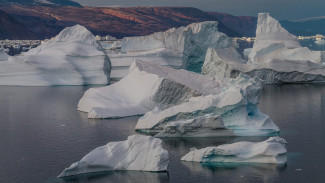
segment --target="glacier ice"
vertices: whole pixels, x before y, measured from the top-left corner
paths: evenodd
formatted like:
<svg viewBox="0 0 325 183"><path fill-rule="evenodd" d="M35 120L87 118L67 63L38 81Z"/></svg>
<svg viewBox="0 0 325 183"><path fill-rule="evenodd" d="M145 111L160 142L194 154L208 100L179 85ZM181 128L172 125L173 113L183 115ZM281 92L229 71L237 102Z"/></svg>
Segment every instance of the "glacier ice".
<svg viewBox="0 0 325 183"><path fill-rule="evenodd" d="M278 21L269 16L267 13L260 13L259 16L257 30L257 36L252 49L246 49L246 55L249 51L248 61L242 59L240 55L236 50L234 46L226 48L217 49L213 48L208 48L205 61L202 67L202 73L214 77L221 78L219 77L233 78L237 77L240 73L244 73L252 77L256 76L264 80L264 84L279 83L291 83L304 82L325 81L325 52L317 51L312 51L305 47L301 47L296 37L282 28Z"/></svg>
<svg viewBox="0 0 325 183"><path fill-rule="evenodd" d="M233 78L237 77L240 73L244 73L252 77L258 77L264 81L264 84L281 83L293 83L304 82L325 81L325 70L324 65L306 60L282 60L276 59L268 62L258 63L249 63L245 64L235 49L231 48L224 49L208 49L205 62L202 68L202 73L210 76L220 78L224 77L229 78ZM224 54L230 52L233 54L231 55Z"/></svg>
<svg viewBox="0 0 325 183"><path fill-rule="evenodd" d="M272 137L262 142L239 142L231 144L226 144L215 147L209 147L201 149L192 148L189 153L181 158L182 161L189 161L205 163L260 163L281 164L285 164L287 161L286 152L287 154L286 145L286 141L279 137Z"/></svg>
<svg viewBox="0 0 325 183"><path fill-rule="evenodd" d="M220 91L226 83L223 81L218 81L211 77L183 70L178 70L156 64L138 60L136 60L130 67L128 75L118 82L106 87L94 88L87 90L79 102L78 107L78 111L88 112L88 118L109 118L131 116L144 114L149 111L153 110L155 107L164 108L182 103L188 100L190 97L202 95L206 95L220 92Z"/></svg>
<svg viewBox="0 0 325 183"><path fill-rule="evenodd" d="M9 57L6 61L0 61L0 85L11 85L34 86L67 85L105 84L110 83L110 76L111 64L107 55L100 44L96 40L94 36L84 27L76 24L75 26L67 28L60 32L57 36L35 48L30 50L22 55Z"/></svg>
<svg viewBox="0 0 325 183"><path fill-rule="evenodd" d="M219 93L195 97L191 97L189 101L163 109L156 108L152 111L146 113L143 117L139 118L136 128L137 131L145 133L158 133L155 137L197 137L220 136L246 136L263 135L277 133L279 129L268 116L262 113L256 105L259 99L259 94L262 86L260 80L257 78L251 78L245 75L240 75L235 79L231 79L223 78L223 81L227 81L227 84Z"/></svg>
<svg viewBox="0 0 325 183"><path fill-rule="evenodd" d="M214 21L208 21L204 22L191 24L185 27L176 28L172 28L164 32L157 32L151 35L135 37L125 37L120 41L116 41L116 46L114 46L115 43L109 46L107 52L112 62L112 70L111 79L118 80L124 77L127 73L127 69L132 63L136 59L142 60L172 67L173 68L181 68L192 71L200 72L205 57L206 51L208 47L221 48L229 47L232 43L232 39L228 37L224 34L218 31L218 22ZM117 48L120 46L120 51L111 48Z"/></svg>
<svg viewBox="0 0 325 183"><path fill-rule="evenodd" d="M254 43L253 47L248 57L250 62L255 63L267 62L275 59L286 60L308 60L313 62L320 63L325 61L322 57L322 51L312 51L305 47L301 47L297 37L291 34L281 26L279 22L273 18L267 13L259 13L257 26L256 33L256 39Z"/></svg>
<svg viewBox="0 0 325 183"><path fill-rule="evenodd" d="M98 147L82 158L79 162L73 163L70 167L65 169L58 177L64 177L76 175L81 174L99 172L117 170L126 170L145 171L158 172L162 171L166 171L169 162L168 151L162 148L162 140L149 136L137 135L133 135L128 137L126 141L111 142L104 146Z"/></svg>

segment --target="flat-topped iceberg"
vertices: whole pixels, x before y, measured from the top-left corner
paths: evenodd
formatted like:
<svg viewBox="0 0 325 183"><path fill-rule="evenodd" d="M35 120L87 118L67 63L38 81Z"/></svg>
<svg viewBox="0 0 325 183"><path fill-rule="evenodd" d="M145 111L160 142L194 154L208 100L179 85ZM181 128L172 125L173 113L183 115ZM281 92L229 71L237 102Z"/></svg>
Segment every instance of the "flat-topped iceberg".
<svg viewBox="0 0 325 183"><path fill-rule="evenodd" d="M113 69L112 70L112 78L117 80L123 77L127 74L127 69L135 59L138 59L171 67L174 68L181 68L192 71L199 72L201 71L201 67L204 61L206 51L208 47L221 48L229 47L232 43L232 39L217 30L218 22L214 21L208 21L204 22L191 24L185 27L176 28L172 28L164 32L159 32L145 36L123 38L122 40L112 44L107 52L112 62ZM120 46L120 52L113 48L119 48L116 45Z"/></svg>
<svg viewBox="0 0 325 183"><path fill-rule="evenodd" d="M58 177L64 177L76 175L81 174L99 172L117 170L126 170L145 171L158 172L162 171L166 171L169 162L168 151L162 148L162 140L149 136L137 135L133 135L128 137L127 141L111 142L106 145L96 148L84 157L78 162L74 163L68 168L65 169Z"/></svg>
<svg viewBox="0 0 325 183"><path fill-rule="evenodd" d="M286 145L286 141L279 137L271 137L265 141L261 142L237 142L237 143L221 145L216 147L209 147L201 149L192 148L189 153L182 157L181 161L191 161L205 163L260 163L281 164L285 164L287 161L286 152L287 154Z"/></svg>
<svg viewBox="0 0 325 183"><path fill-rule="evenodd" d="M157 108L152 111L147 113L139 119L135 129L141 132L148 133L154 132L157 133L156 137L193 137L222 136L249 136L271 134L278 132L279 129L268 116L262 113L256 105L259 99L259 93L262 86L258 78L250 78L249 76L241 75L234 79L228 79L224 78L224 81L227 81L227 86L222 89L220 93L190 98L188 102L177 105L161 110Z"/></svg>
<svg viewBox="0 0 325 183"><path fill-rule="evenodd" d="M109 86L98 88L92 88L86 91L84 95L79 102L78 107L78 111L88 112L88 118L108 118L121 117L146 114L145 113L152 110L156 107L162 108L162 109L188 101L188 99L194 96L206 95L210 94L219 93L226 84L224 81L218 81L211 77L183 70L178 70L152 63L136 60L130 68L129 74L120 81Z"/></svg>
<svg viewBox="0 0 325 183"><path fill-rule="evenodd" d="M85 27L76 24L75 26L66 28L58 35L50 40L31 50L21 55L9 57L6 61L0 61L0 85L11 85L34 86L67 85L107 84L110 82L110 73L111 67L109 58L95 38Z"/></svg>
<svg viewBox="0 0 325 183"><path fill-rule="evenodd" d="M306 60L282 60L276 59L268 62L256 63L244 63L239 54L232 48L228 48L224 49L208 49L205 62L202 68L202 73L210 76L220 78L224 77L229 78L236 78L240 73L244 73L252 77L258 77L263 80L265 84L280 83L291 83L308 82L325 81L325 69L324 65ZM230 51L231 55L227 55Z"/></svg>
<svg viewBox="0 0 325 183"><path fill-rule="evenodd" d="M296 37L282 28L278 21L269 16L269 14L263 13L259 15L257 30L257 37L252 49L248 50L245 50L249 52L248 62L242 59L240 55L235 49L235 47L224 48L222 49L209 48L206 55L205 61L202 68L202 73L214 77L221 78L219 77L233 78L237 77L240 73L244 73L252 77L256 76L264 80L265 84L278 83L291 83L304 82L325 81L325 68L324 64L325 60L325 52L317 51L312 51L305 47L301 47Z"/></svg>

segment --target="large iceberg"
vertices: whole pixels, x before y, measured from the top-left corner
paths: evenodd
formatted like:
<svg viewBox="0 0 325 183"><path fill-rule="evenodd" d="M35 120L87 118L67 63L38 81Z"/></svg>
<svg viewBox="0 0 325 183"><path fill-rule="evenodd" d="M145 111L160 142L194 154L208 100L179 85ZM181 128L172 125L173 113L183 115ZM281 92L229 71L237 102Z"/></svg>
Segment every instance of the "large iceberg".
<svg viewBox="0 0 325 183"><path fill-rule="evenodd" d="M236 78L240 73L244 73L252 77L258 77L264 81L264 84L281 83L289 83L308 82L325 81L325 69L324 65L306 60L285 60L275 59L267 62L257 63L244 63L239 54L236 50L232 48L220 49L214 49L210 48L212 49L208 49L206 57L205 62L202 68L202 72L203 74L218 78L226 77L227 78Z"/></svg>
<svg viewBox="0 0 325 183"><path fill-rule="evenodd" d="M110 83L110 76L111 64L109 58L95 38L85 27L76 24L75 26L66 28L58 35L50 40L31 50L21 55L17 56L8 57L8 59L0 62L0 85L11 85L34 86L67 85L105 84Z"/></svg>
<svg viewBox="0 0 325 183"><path fill-rule="evenodd" d="M248 61L242 59L240 55L236 50L235 47L221 48L223 49L208 48L205 60L202 69L202 73L214 77L222 77L233 78L237 77L240 73L244 73L252 77L256 76L262 79L266 84L275 83L309 82L314 81L325 81L325 69L324 65L325 59L325 52L317 51L312 51L305 47L301 47L296 37L282 28L278 21L269 16L267 13L260 13L256 32L257 36L252 49L249 52Z"/></svg>
<svg viewBox="0 0 325 183"><path fill-rule="evenodd" d="M84 95L79 102L78 107L78 111L88 112L88 118L109 118L141 115L158 107L162 109L188 101L188 99L194 96L206 95L210 94L219 93L222 88L226 85L226 82L216 80L211 77L183 70L178 70L156 64L138 60L135 60L129 70L128 75L118 82L106 87L96 88L92 88L86 91Z"/></svg>
<svg viewBox="0 0 325 183"><path fill-rule="evenodd" d="M286 145L286 141L279 137L272 137L262 142L237 142L237 143L221 145L216 147L209 147L201 149L192 148L190 152L184 156L183 156L181 160L186 161L191 161L205 163L260 163L281 164L285 164L287 161L286 152L287 154Z"/></svg>
<svg viewBox="0 0 325 183"><path fill-rule="evenodd" d="M149 136L137 135L133 135L128 137L127 141L111 142L106 145L96 148L84 157L78 162L74 163L68 168L65 169L58 177L64 177L81 174L99 172L109 171L116 170L126 170L145 171L158 172L162 171L166 171L169 162L168 151L162 148L162 140Z"/></svg>
<svg viewBox="0 0 325 183"><path fill-rule="evenodd" d="M259 13L257 26L256 33L256 38L252 49L248 57L249 62L256 63L266 62L279 59L282 60L308 60L312 62L318 63L325 62L324 53L320 51L312 51L305 47L301 47L297 37L291 34L281 26L279 22L273 18L267 13Z"/></svg>
<svg viewBox="0 0 325 183"><path fill-rule="evenodd" d="M192 71L199 72L201 71L201 67L204 61L206 51L208 47L219 48L224 48L229 47L232 43L232 39L217 30L218 22L214 21L208 21L204 22L191 24L185 27L175 28L170 29L164 32L158 32L150 35L137 37L127 37L115 42L108 46L109 50L107 52L112 62L112 73L111 75L112 79L118 80L127 75L127 68L132 64L135 59L138 59L155 63L172 67L173 68L181 68Z"/></svg>
<svg viewBox="0 0 325 183"><path fill-rule="evenodd" d="M155 108L154 110L147 113L137 121L136 129L140 132L149 133L158 133L155 137L193 137L228 136L249 136L271 134L278 132L279 129L268 116L262 113L256 105L258 103L260 90L262 86L260 80L257 78L251 78L245 75L241 75L234 79L223 78L223 81L227 81L227 85L219 93L195 97L190 98L187 102L164 109Z"/></svg>

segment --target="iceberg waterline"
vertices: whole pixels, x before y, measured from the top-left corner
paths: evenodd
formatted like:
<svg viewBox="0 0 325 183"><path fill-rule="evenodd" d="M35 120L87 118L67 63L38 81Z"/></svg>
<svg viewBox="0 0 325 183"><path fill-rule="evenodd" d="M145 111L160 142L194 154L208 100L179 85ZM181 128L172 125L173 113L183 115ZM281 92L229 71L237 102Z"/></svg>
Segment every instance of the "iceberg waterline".
<svg viewBox="0 0 325 183"><path fill-rule="evenodd" d="M158 132L155 137L200 137L223 136L247 136L264 135L277 133L279 129L268 116L260 111L256 105L259 99L259 95L262 85L258 78L250 78L249 76L241 75L235 79L230 80L227 85L220 93L190 98L187 102L167 108L163 110L156 109L147 113L139 119L136 126L136 130L143 133Z"/></svg>
<svg viewBox="0 0 325 183"><path fill-rule="evenodd" d="M99 147L95 149L82 158L79 162L74 163L69 167L64 170L58 177L64 177L82 174L98 172L118 170L126 170L145 171L158 172L162 171L166 171L169 163L168 151L162 148L162 140L149 136L137 135L133 135L128 137L126 141L111 142L104 146Z"/></svg>
<svg viewBox="0 0 325 183"><path fill-rule="evenodd" d="M183 156L181 160L184 161L190 161L204 163L260 163L281 164L285 164L287 161L286 152L287 154L286 144L287 142L283 139L279 137L272 137L262 142L239 142L231 144L226 144L215 147L209 147L201 149L191 148L190 152Z"/></svg>
<svg viewBox="0 0 325 183"><path fill-rule="evenodd" d="M110 60L99 43L98 43L93 35L84 27L76 24L75 26L66 28L55 37L33 49L19 56L10 56L5 60L3 55L1 52L0 73L0 85L42 86L65 85L76 85L99 84L110 84L110 75L111 65Z"/></svg>

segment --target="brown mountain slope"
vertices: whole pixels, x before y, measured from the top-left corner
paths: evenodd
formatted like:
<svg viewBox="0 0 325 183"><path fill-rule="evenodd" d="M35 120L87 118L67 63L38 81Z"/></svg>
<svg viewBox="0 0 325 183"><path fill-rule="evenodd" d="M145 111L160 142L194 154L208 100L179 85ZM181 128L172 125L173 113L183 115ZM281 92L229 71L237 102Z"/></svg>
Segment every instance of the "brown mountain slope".
<svg viewBox="0 0 325 183"><path fill-rule="evenodd" d="M256 33L257 21L257 17L245 16L234 16L229 14L214 12L210 12L208 13L214 16L226 26L235 31L239 33L244 36L249 37L255 37Z"/></svg>
<svg viewBox="0 0 325 183"><path fill-rule="evenodd" d="M210 14L195 8L181 7L144 7L122 8L114 8L80 7L72 7L64 6L59 8L46 6L17 6L11 5L9 6L1 6L0 8L13 16L23 24L39 35L41 39L51 37L55 35L65 27L76 24L80 24L85 26L95 34L104 35L111 35L117 37L147 35L159 31L163 31L173 27L177 27L187 25L194 22L210 21L217 20L216 16ZM219 27L220 31L224 32L230 36L241 36L237 32L220 23Z"/></svg>
<svg viewBox="0 0 325 183"><path fill-rule="evenodd" d="M0 39L36 39L38 36L27 28L25 26L5 12L0 10Z"/></svg>

